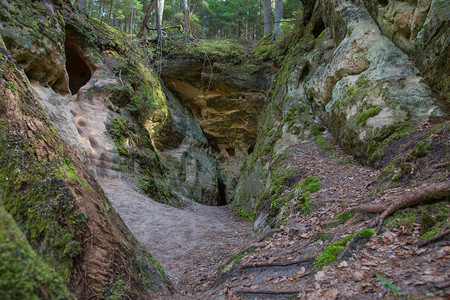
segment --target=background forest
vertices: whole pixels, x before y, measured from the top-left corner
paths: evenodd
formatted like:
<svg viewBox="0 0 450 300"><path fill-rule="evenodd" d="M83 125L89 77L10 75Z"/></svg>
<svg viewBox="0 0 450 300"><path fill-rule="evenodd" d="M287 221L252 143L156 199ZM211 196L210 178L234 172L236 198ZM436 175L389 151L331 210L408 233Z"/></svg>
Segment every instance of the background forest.
<svg viewBox="0 0 450 300"><path fill-rule="evenodd" d="M275 31L287 28L296 15L303 8L300 0L278 0L274 1L268 0L170 0L163 1L156 0L71 0L79 5L81 11L85 12L88 16L96 18L119 30L133 34L138 34L148 11L150 15L147 22L148 28L155 28L156 11L154 7L162 4L164 8L162 27L185 25L185 17L183 5L187 5L186 13L188 24L188 31L197 38L215 39L220 38L235 38L251 40L256 40L262 38L265 26L267 33L272 27L272 21L275 16ZM264 5L266 8L266 18L264 18ZM267 12L269 6L271 11ZM278 21L282 18L283 22Z"/></svg>

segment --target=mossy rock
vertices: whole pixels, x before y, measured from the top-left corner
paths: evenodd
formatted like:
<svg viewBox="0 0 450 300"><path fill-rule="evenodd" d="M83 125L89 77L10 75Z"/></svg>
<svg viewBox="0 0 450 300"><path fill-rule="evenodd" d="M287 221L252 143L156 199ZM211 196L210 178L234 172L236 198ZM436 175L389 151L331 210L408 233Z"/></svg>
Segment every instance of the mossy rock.
<svg viewBox="0 0 450 300"><path fill-rule="evenodd" d="M53 269L48 266L32 249L25 236L20 230L11 216L10 216L0 204L0 298L13 300L32 299L76 299L71 293L62 277Z"/></svg>

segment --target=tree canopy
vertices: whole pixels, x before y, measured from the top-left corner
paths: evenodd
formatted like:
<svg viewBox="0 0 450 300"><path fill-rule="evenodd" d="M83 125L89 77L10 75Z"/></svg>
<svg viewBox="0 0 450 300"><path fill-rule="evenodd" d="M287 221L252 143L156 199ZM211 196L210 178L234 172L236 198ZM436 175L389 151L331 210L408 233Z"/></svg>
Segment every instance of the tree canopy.
<svg viewBox="0 0 450 300"><path fill-rule="evenodd" d="M262 38L264 31L264 19L263 0L187 0L188 11L186 11L190 33L198 38L206 38L210 39L221 38L236 38L254 40ZM137 34L140 30L148 8L151 4L152 0L71 0L78 4L81 12L98 19L121 31L131 34ZM183 9L184 0L167 0L164 4L164 11L162 27L181 25L185 28L185 15ZM284 19L292 18L293 13L301 7L301 0L278 0L283 2L283 8L282 15ZM147 27L155 29L156 25L155 20L156 12L153 4ZM275 0L269 0L271 11L275 9ZM270 20L275 14L271 13Z"/></svg>

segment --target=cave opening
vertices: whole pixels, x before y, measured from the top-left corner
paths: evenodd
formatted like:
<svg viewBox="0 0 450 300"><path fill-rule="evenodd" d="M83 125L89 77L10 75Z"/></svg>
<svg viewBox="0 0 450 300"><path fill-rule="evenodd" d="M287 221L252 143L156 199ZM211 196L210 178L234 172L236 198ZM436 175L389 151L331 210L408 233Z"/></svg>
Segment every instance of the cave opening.
<svg viewBox="0 0 450 300"><path fill-rule="evenodd" d="M319 21L315 23L312 33L314 37L315 38L319 37L319 36L326 28L324 23L323 20L319 20Z"/></svg>
<svg viewBox="0 0 450 300"><path fill-rule="evenodd" d="M217 206L222 206L227 204L226 197L226 187L223 181L224 180L218 179L218 199Z"/></svg>
<svg viewBox="0 0 450 300"><path fill-rule="evenodd" d="M69 33L66 33L65 47L66 61L66 68L69 78L69 88L72 95L77 94L80 88L86 84L90 80L91 76L91 71L90 69L79 53L76 44L72 40Z"/></svg>

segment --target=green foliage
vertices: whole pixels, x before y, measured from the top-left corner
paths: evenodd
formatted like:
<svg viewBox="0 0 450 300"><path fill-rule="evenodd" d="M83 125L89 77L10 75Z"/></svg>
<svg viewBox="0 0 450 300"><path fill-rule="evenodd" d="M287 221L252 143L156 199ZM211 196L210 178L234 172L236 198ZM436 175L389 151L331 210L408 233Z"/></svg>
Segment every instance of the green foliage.
<svg viewBox="0 0 450 300"><path fill-rule="evenodd" d="M241 205L238 205L234 207L234 212L243 219L249 221L250 221L254 220L255 214L255 212L253 211L248 211L245 207Z"/></svg>
<svg viewBox="0 0 450 300"><path fill-rule="evenodd" d="M0 206L0 298L13 300L32 299L40 299L43 295L47 295L48 299L74 299L62 278L53 269L46 265L42 259L34 252L28 243L24 235L17 226L11 216Z"/></svg>
<svg viewBox="0 0 450 300"><path fill-rule="evenodd" d="M387 287L397 296L401 296L400 289L399 289L389 282L388 280L377 273L375 273L376 277L383 282L386 286Z"/></svg>

